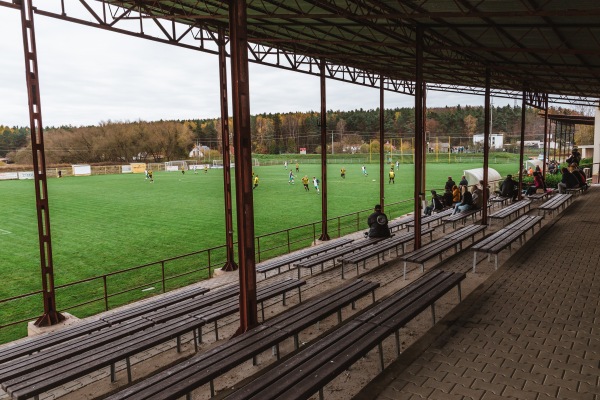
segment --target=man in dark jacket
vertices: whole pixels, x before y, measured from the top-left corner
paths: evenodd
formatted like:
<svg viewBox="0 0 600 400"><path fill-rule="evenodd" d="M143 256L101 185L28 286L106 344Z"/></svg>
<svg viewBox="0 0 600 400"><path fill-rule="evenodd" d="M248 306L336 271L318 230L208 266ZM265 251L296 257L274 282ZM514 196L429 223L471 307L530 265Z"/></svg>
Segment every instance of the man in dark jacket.
<svg viewBox="0 0 600 400"><path fill-rule="evenodd" d="M369 228L368 237L371 238L390 237L390 231L388 225L388 219L386 215L381 211L381 205L377 204L375 207L374 211L368 218L368 222Z"/></svg>
<svg viewBox="0 0 600 400"><path fill-rule="evenodd" d="M517 186L518 186L517 182L512 179L512 175L508 174L506 178L501 185L500 195L503 197L513 198L512 199L514 202L517 198L518 192Z"/></svg>
<svg viewBox="0 0 600 400"><path fill-rule="evenodd" d="M561 170L562 174L562 180L558 184L559 193L563 194L566 193L566 189L577 188L579 187L579 182L577 179L567 168L563 167Z"/></svg>
<svg viewBox="0 0 600 400"><path fill-rule="evenodd" d="M448 179L445 185L445 189L446 191L448 190L452 191L453 188L456 184L453 180L451 176L448 176Z"/></svg>

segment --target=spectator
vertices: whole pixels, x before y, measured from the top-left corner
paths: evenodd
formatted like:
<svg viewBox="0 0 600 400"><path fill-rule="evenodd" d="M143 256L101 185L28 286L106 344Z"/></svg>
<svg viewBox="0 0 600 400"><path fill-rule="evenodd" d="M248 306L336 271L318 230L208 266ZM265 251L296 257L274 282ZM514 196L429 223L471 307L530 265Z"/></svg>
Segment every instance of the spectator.
<svg viewBox="0 0 600 400"><path fill-rule="evenodd" d="M458 186L462 195L468 188L468 182L466 178L467 177L463 175L461 180L460 181Z"/></svg>
<svg viewBox="0 0 600 400"><path fill-rule="evenodd" d="M572 173L576 178L578 180L579 186L580 187L584 188L584 190L587 190L587 181L583 172L575 163L575 166L572 171Z"/></svg>
<svg viewBox="0 0 600 400"><path fill-rule="evenodd" d="M460 203L456 204L454 210L452 214L453 215L457 213L467 211L473 208L473 198L471 192L467 191L466 191L463 196L462 200Z"/></svg>
<svg viewBox="0 0 600 400"><path fill-rule="evenodd" d="M444 194L443 197L443 201L445 206L447 207L451 207L453 204L453 197L452 190L450 189L446 189Z"/></svg>
<svg viewBox="0 0 600 400"><path fill-rule="evenodd" d="M453 204L456 205L456 204L461 202L461 194L459 189L455 184L452 188Z"/></svg>
<svg viewBox="0 0 600 400"><path fill-rule="evenodd" d="M531 195L535 193L540 189L542 194L545 190L545 185L542 178L541 174L536 171L534 171L533 176L534 178L533 183L527 190L526 195Z"/></svg>
<svg viewBox="0 0 600 400"><path fill-rule="evenodd" d="M483 180L480 180L479 183L481 187L484 197L486 201L489 201L490 197L490 189L489 185L485 186Z"/></svg>
<svg viewBox="0 0 600 400"><path fill-rule="evenodd" d="M558 183L558 187L559 193L563 194L566 193L566 189L578 188L579 184L577 178L565 167L561 168L562 176L562 180Z"/></svg>
<svg viewBox="0 0 600 400"><path fill-rule="evenodd" d="M448 179L445 185L445 190L450 190L452 191L454 186L457 184L453 181L451 176L448 176Z"/></svg>
<svg viewBox="0 0 600 400"><path fill-rule="evenodd" d="M473 208L480 209L484 208L483 207L483 191L477 185L473 185L471 189L472 195L473 204Z"/></svg>
<svg viewBox="0 0 600 400"><path fill-rule="evenodd" d="M565 161L569 164L576 163L579 165L582 157L580 152L579 152L577 148L574 148L572 151L571 156Z"/></svg>
<svg viewBox="0 0 600 400"><path fill-rule="evenodd" d="M432 199L431 200L431 204L425 207L424 214L428 216L431 215L432 211L435 210L439 211L443 209L444 207L440 198L437 194L435 190L431 190Z"/></svg>
<svg viewBox="0 0 600 400"><path fill-rule="evenodd" d="M368 236L370 238L389 237L391 236L390 231L388 225L388 219L386 214L382 213L381 209L381 205L377 204L374 208L374 212L368 217L368 223L369 227Z"/></svg>
<svg viewBox="0 0 600 400"><path fill-rule="evenodd" d="M510 198L514 201L516 201L518 195L517 182L512 179L512 175L508 174L506 178L501 185L500 190L500 194L502 197L506 197Z"/></svg>

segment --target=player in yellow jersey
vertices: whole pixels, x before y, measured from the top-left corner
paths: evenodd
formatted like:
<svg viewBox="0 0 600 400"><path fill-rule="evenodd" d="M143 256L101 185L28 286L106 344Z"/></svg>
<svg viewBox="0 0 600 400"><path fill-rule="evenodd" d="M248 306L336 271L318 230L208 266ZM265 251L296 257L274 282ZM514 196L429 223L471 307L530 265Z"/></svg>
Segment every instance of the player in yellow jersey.
<svg viewBox="0 0 600 400"><path fill-rule="evenodd" d="M309 185L308 187L309 179L306 175L301 179L301 180L303 184L305 191L309 191Z"/></svg>
<svg viewBox="0 0 600 400"><path fill-rule="evenodd" d="M341 174L341 178L344 179L345 179L346 173L346 169L342 167L340 171Z"/></svg>
<svg viewBox="0 0 600 400"><path fill-rule="evenodd" d="M395 174L394 169L392 166L389 172L389 184L394 184L395 182Z"/></svg>
<svg viewBox="0 0 600 400"><path fill-rule="evenodd" d="M258 175L255 175L253 183L254 184L253 186L253 190L258 187L259 182L259 178Z"/></svg>

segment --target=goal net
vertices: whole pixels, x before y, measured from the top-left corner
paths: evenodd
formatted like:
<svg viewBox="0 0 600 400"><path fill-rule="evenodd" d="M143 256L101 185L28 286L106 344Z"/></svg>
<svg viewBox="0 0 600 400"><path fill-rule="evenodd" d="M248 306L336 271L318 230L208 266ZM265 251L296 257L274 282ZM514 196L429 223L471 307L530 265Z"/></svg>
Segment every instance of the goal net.
<svg viewBox="0 0 600 400"><path fill-rule="evenodd" d="M178 160L174 161L171 161L165 162L165 171L177 171L186 170L188 169L187 162L188 161L182 160Z"/></svg>

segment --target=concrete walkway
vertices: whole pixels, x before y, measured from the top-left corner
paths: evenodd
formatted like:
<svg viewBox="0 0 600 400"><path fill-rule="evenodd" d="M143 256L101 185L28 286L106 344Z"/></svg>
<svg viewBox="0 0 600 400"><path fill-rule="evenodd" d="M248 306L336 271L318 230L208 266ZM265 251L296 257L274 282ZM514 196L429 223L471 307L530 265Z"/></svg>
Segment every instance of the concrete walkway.
<svg viewBox="0 0 600 400"><path fill-rule="evenodd" d="M512 398L537 400L548 399L600 399L600 187L595 186L577 198L569 208L546 225L459 306L356 396L354 400L379 399L474 399L483 400Z"/></svg>

